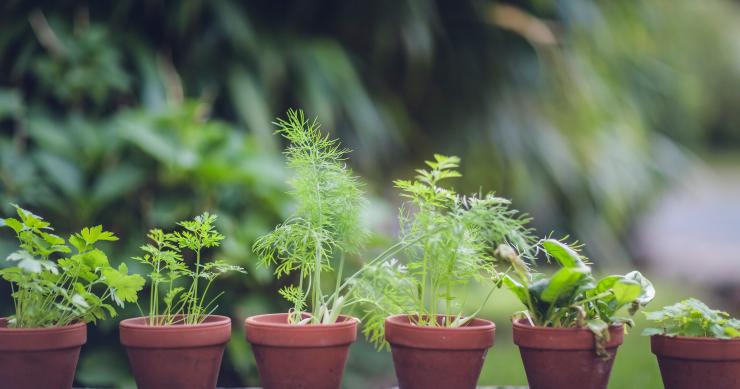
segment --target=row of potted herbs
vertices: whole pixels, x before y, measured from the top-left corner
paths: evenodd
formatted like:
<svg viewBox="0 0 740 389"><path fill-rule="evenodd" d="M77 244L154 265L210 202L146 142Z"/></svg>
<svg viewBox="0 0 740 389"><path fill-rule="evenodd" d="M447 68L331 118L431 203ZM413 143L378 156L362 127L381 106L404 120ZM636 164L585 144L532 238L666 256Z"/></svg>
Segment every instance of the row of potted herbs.
<svg viewBox="0 0 740 389"><path fill-rule="evenodd" d="M510 208L509 201L490 193L464 197L443 184L458 176L459 158L436 155L413 179L393 182L407 201L399 212L400 229L398 241L348 275L345 263L366 255L367 234L360 217L366 203L361 182L345 165L347 150L321 132L316 121L307 121L301 111L289 111L286 119L277 119L278 132L289 141L285 159L294 172L290 184L296 207L290 218L253 244L261 265L274 269L276 277L289 280L279 292L293 306L288 312L248 317L244 324L264 388L339 388L349 347L355 341L359 322L367 339L381 348L390 347L400 388L475 388L487 350L494 344L495 324L476 316L499 286L510 289L526 309L513 315L514 341L519 346L530 388L559 388L578 382L581 388L605 388L618 346L632 321L620 312L634 313L654 298L654 286L637 271L596 279L577 245L550 238L535 239L527 217ZM0 219L0 224L15 231L20 248L8 256L11 266L0 270L2 277L11 283L15 314L0 320L0 383L13 388L71 388L79 351L86 339L86 324L111 317L126 303L138 303L138 294L146 282L142 275L130 274L124 264L114 269L97 243L118 239L100 226L85 229L65 239L54 234L50 225L40 217L17 206L17 218ZM221 293L213 293L214 279L226 272L244 273L243 268L209 258L209 252L225 238L215 228L216 217L207 213L179 224L174 231L151 230L137 262L150 269L148 314L120 322L120 337L139 388L214 388L224 348L231 335L231 319L214 314ZM658 326L648 330L666 388L737 387L740 380L740 322L695 300L688 300L645 315ZM535 264L543 259L558 267L552 274L537 273ZM466 295L474 290L486 290L484 297Z"/></svg>

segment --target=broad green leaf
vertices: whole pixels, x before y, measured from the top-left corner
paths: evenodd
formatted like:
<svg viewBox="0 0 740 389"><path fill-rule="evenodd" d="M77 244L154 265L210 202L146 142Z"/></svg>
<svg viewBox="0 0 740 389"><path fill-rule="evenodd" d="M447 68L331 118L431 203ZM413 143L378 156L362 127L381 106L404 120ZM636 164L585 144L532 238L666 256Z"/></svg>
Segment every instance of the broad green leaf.
<svg viewBox="0 0 740 389"><path fill-rule="evenodd" d="M638 271L632 271L624 276L626 279L633 280L640 284L641 288L641 294L635 299L641 306L645 306L647 304L655 298L656 292L653 284Z"/></svg>
<svg viewBox="0 0 740 389"><path fill-rule="evenodd" d="M8 218L4 219L1 219L3 223L12 229L17 233L18 233L23 230L24 227L22 223L16 219L12 218Z"/></svg>
<svg viewBox="0 0 740 389"><path fill-rule="evenodd" d="M101 268L109 266L108 258L105 253L98 249L94 249L82 254L82 259L84 264L89 267L93 269Z"/></svg>
<svg viewBox="0 0 740 389"><path fill-rule="evenodd" d="M564 243L554 239L547 239L542 242L542 245L546 252L550 257L554 258L564 267L587 267L578 253Z"/></svg>
<svg viewBox="0 0 740 389"><path fill-rule="evenodd" d="M72 244L75 249L76 249L78 253L84 251L86 246L86 244L84 240L80 237L75 234L75 235L70 236L68 240L70 244Z"/></svg>
<svg viewBox="0 0 740 389"><path fill-rule="evenodd" d="M528 298L528 293L527 289L518 282L512 278L508 275L503 276L503 284L516 295L523 304L527 306L529 301Z"/></svg>
<svg viewBox="0 0 740 389"><path fill-rule="evenodd" d="M18 262L17 267L31 273L40 273L42 270L42 265L40 261L33 257L31 254L24 250L19 250L8 255L6 259L8 261L14 262Z"/></svg>
<svg viewBox="0 0 740 389"><path fill-rule="evenodd" d="M617 306L618 307L628 304L636 300L640 295L642 291L640 284L634 281L625 279L621 279L615 283L612 287L612 292L616 300Z"/></svg>
<svg viewBox="0 0 740 389"><path fill-rule="evenodd" d="M611 275L605 277L598 281L598 282L592 293L593 295L598 294L606 291L611 289L616 282L624 278L623 276L617 275Z"/></svg>
<svg viewBox="0 0 740 389"><path fill-rule="evenodd" d="M128 270L125 264L121 263L118 270L111 268L107 268L102 271L105 283L111 288L114 298L119 306L123 306L123 302L136 302L138 298L137 294L143 287L145 281L139 274L128 275Z"/></svg>
<svg viewBox="0 0 740 389"><path fill-rule="evenodd" d="M590 273L589 268L579 267L565 267L562 268L554 274L540 296L543 301L551 303L564 298L570 300L569 296L584 279L585 275Z"/></svg>

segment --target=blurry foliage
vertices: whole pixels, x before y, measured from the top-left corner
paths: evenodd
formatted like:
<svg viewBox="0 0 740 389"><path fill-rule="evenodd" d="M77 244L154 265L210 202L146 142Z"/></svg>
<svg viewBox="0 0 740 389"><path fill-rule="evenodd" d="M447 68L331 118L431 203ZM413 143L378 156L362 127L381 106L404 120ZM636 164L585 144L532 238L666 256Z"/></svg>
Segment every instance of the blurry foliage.
<svg viewBox="0 0 740 389"><path fill-rule="evenodd" d="M68 231L99 222L123 238L113 262L126 260L151 226L168 226L206 210L220 214L219 228L226 236L220 257L248 268L249 276L225 278L224 312L236 317L277 309L270 272L252 267L251 243L289 213L281 154L270 121L291 106L301 106L353 149L357 170L386 191L389 177L411 177L411 168L433 152L463 155L464 191L496 189L528 210L538 224L580 237L598 258L626 259L622 244L632 220L665 178L676 177L689 162L683 147L700 151L703 144L737 145L740 49L736 39L740 12L730 1L656 0L650 2L565 0L438 2L429 1L321 2L154 1L66 2L8 0L0 7L0 207L7 216L10 201L34 209ZM102 323L84 350L78 380L83 384L102 385L125 378L120 371L100 372L100 360L121 360L114 323ZM222 372L222 384L254 383L256 371L240 331L234 331ZM369 366L350 370L346 383L357 388L359 375L375 371ZM0 252L10 252L6 235L0 241Z"/></svg>

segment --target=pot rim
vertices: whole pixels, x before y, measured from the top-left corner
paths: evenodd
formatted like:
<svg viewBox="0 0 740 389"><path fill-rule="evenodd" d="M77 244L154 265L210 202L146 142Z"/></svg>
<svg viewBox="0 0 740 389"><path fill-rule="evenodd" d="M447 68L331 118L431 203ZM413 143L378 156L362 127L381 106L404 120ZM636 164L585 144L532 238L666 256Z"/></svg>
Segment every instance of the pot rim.
<svg viewBox="0 0 740 389"><path fill-rule="evenodd" d="M649 336L652 337L668 338L672 340L681 341L707 342L709 343L740 342L740 337L730 338L723 338L705 337L683 336L671 336L663 334L657 334Z"/></svg>
<svg viewBox="0 0 740 389"><path fill-rule="evenodd" d="M245 338L254 345L273 347L300 348L314 348L347 346L356 340L358 319L344 314L339 316L340 321L334 323L297 325L287 323L288 313L274 313L250 316L244 320Z"/></svg>
<svg viewBox="0 0 740 389"><path fill-rule="evenodd" d="M27 327L15 328L7 327L8 317L2 317L0 320L0 332L5 333L18 333L39 334L47 332L52 332L56 333L76 330L80 327L86 327L87 323L81 321L66 325L62 326L42 327Z"/></svg>
<svg viewBox="0 0 740 389"><path fill-rule="evenodd" d="M166 331L170 331L174 329L182 330L199 329L204 329L214 327L231 326L231 320L229 317L221 315L207 315L203 323L195 324L182 324L160 325L154 325L146 324L146 320L150 317L146 316L140 316L123 320L119 323L120 327L135 330L141 330L156 331L161 330ZM161 317L164 315L159 315L156 317Z"/></svg>
<svg viewBox="0 0 740 389"><path fill-rule="evenodd" d="M0 318L0 335L0 351L4 352L15 351L35 351L54 350L78 348L86 343L87 335L87 326L85 322L79 322L68 325L55 327L15 328L6 328L8 317Z"/></svg>
<svg viewBox="0 0 740 389"><path fill-rule="evenodd" d="M571 327L546 327L542 326L530 325L528 319L518 319L512 321L513 326L522 329L541 331L549 331L555 333L559 332L562 333L578 331L584 331L589 333L593 333L587 328ZM610 330L620 328L624 328L624 324L613 324L609 326Z"/></svg>
<svg viewBox="0 0 740 389"><path fill-rule="evenodd" d="M707 337L669 336L660 334L651 336L651 351L660 358L669 358L691 360L718 361L740 361L740 338L723 339Z"/></svg>
<svg viewBox="0 0 740 389"><path fill-rule="evenodd" d="M513 339L515 344L521 348L548 350L593 350L595 346L594 334L587 328L559 328L536 326L530 325L527 319L512 320L513 328ZM624 324L609 325L610 340L606 344L607 349L615 348L623 343L624 335Z"/></svg>
<svg viewBox="0 0 740 389"><path fill-rule="evenodd" d="M474 317L469 323L464 326L458 327L449 327L441 326L437 327L423 326L419 326L411 323L407 320L404 320L418 315L400 314L388 316L385 320L386 323L391 323L395 326L411 329L416 331L445 332L449 331L460 332L482 332L495 331L496 327L495 323L485 319ZM437 317L443 317L446 315L437 315Z"/></svg>
<svg viewBox="0 0 740 389"><path fill-rule="evenodd" d="M385 320L385 339L394 347L401 347L434 350L484 350L493 346L495 339L495 324L491 321L479 318L473 318L469 324L461 327L436 327L420 326L410 323L410 317L415 315L402 314L389 316ZM445 315L437 315L438 318Z"/></svg>
<svg viewBox="0 0 740 389"><path fill-rule="evenodd" d="M208 315L203 323L197 324L181 324L157 326L144 324L149 316L142 316L124 320L119 323L119 334L121 344L129 348L152 349L171 349L201 347L212 347L226 344L231 336L231 319L225 316L217 315Z"/></svg>
<svg viewBox="0 0 740 389"><path fill-rule="evenodd" d="M342 328L355 326L360 320L356 318L348 315L339 315L338 320L333 323L325 323L313 324L297 325L288 323L274 322L267 321L267 320L284 316L287 318L288 313L269 313L250 316L245 319L245 325L249 325L251 327L263 327L287 329L297 329L302 331L323 330L334 328ZM305 318L310 315L304 314Z"/></svg>

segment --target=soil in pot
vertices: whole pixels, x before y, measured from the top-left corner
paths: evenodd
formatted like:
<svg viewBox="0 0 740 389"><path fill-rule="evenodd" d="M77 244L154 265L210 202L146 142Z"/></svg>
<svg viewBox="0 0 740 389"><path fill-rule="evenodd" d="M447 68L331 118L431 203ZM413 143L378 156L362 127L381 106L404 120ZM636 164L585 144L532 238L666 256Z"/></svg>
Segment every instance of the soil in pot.
<svg viewBox="0 0 740 389"><path fill-rule="evenodd" d="M408 315L396 315L387 318L385 322L385 336L391 347L395 370L400 389L444 388L475 389L488 349L494 344L495 326L492 322L481 319L473 319L467 325L455 328L419 326L412 324Z"/></svg>
<svg viewBox="0 0 740 389"><path fill-rule="evenodd" d="M651 350L657 357L665 389L722 388L740 388L740 339L726 339L687 337L670 337L658 335L651 337Z"/></svg>
<svg viewBox="0 0 740 389"><path fill-rule="evenodd" d="M0 323L0 387L19 389L66 389L72 386L81 347L86 341L87 329L85 323L78 323L61 327L39 328L7 328L7 318L1 318Z"/></svg>
<svg viewBox="0 0 740 389"><path fill-rule="evenodd" d="M339 389L341 382L350 344L356 340L358 319L341 315L335 324L322 324L293 325L288 323L288 313L251 316L245 320L246 339L251 343L263 389L295 389L302 388Z"/></svg>
<svg viewBox="0 0 740 389"><path fill-rule="evenodd" d="M126 347L132 371L139 389L167 389L172 388L211 389L216 387L223 353L231 333L231 321L227 316L209 315L202 324L191 325L177 324L166 326L149 326L147 317L141 317L124 320L120 323L120 341Z"/></svg>
<svg viewBox="0 0 740 389"><path fill-rule="evenodd" d="M623 325L609 327L610 338L605 347L610 358L601 358L596 354L594 335L590 330L578 328L562 328L534 327L525 319L513 322L513 333L514 343L519 346L529 385L531 389L556 389L576 386L582 389L606 389L618 346L622 344L624 335Z"/></svg>

